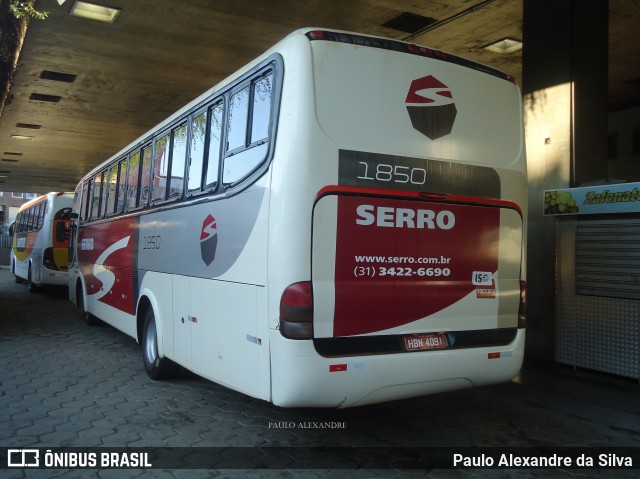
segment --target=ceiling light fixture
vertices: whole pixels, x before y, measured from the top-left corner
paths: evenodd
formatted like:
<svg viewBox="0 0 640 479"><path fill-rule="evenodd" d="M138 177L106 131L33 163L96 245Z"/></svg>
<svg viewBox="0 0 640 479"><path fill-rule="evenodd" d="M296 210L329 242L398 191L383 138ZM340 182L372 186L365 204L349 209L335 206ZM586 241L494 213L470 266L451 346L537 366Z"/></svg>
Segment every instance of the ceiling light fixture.
<svg viewBox="0 0 640 479"><path fill-rule="evenodd" d="M513 53L522 49L522 42L518 40L511 38L507 37L487 45L482 48L491 52L501 54L506 54Z"/></svg>
<svg viewBox="0 0 640 479"><path fill-rule="evenodd" d="M93 20L105 23L113 23L121 10L116 8L113 8L77 0L74 4L70 12L70 15Z"/></svg>
<svg viewBox="0 0 640 479"><path fill-rule="evenodd" d="M41 80L42 79L56 81L68 83L73 83L78 75L73 74L58 72L57 71L43 70L40 75Z"/></svg>
<svg viewBox="0 0 640 479"><path fill-rule="evenodd" d="M411 34L413 34L437 22L437 20L433 18L407 12L405 12L382 24L383 27L389 28Z"/></svg>
<svg viewBox="0 0 640 479"><path fill-rule="evenodd" d="M62 98L61 96L44 94L36 93L32 93L29 98L31 100L44 102L51 103L58 103Z"/></svg>
<svg viewBox="0 0 640 479"><path fill-rule="evenodd" d="M19 135L13 134L15 135L11 135L10 139L21 140L33 140L34 138L33 136Z"/></svg>

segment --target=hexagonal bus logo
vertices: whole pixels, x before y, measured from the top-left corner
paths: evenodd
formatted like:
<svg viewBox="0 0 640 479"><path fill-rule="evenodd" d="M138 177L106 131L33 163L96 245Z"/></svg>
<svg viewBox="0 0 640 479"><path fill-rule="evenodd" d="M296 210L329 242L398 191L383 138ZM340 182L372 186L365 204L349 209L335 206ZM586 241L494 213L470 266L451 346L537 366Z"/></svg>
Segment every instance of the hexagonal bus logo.
<svg viewBox="0 0 640 479"><path fill-rule="evenodd" d="M448 86L431 75L413 80L406 98L406 106L413 128L429 138L434 140L451 133L457 112L452 93Z"/></svg>

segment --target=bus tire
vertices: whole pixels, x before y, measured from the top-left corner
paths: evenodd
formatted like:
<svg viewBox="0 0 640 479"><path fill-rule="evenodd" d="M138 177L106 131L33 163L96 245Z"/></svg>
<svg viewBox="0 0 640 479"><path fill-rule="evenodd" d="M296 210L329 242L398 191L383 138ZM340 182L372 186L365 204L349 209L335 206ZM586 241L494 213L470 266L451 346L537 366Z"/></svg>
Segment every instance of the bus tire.
<svg viewBox="0 0 640 479"><path fill-rule="evenodd" d="M28 289L29 293L37 293L39 289L38 285L32 282L32 274L31 265L29 265L27 282L28 284Z"/></svg>
<svg viewBox="0 0 640 479"><path fill-rule="evenodd" d="M14 276L15 280L15 283L21 283L22 281L22 279L16 274L15 269L15 259L12 261L11 272Z"/></svg>
<svg viewBox="0 0 640 479"><path fill-rule="evenodd" d="M77 307L80 318L84 321L86 325L91 326L97 326L101 324L100 320L90 313L87 312L85 308L84 294L83 289L81 283L78 283L76 290L76 299Z"/></svg>
<svg viewBox="0 0 640 479"><path fill-rule="evenodd" d="M152 308L148 306L143 314L143 332L141 340L143 360L146 372L149 377L154 380L168 379L177 376L180 367L175 363L167 358L160 358L158 351L158 340L157 329L154 314Z"/></svg>

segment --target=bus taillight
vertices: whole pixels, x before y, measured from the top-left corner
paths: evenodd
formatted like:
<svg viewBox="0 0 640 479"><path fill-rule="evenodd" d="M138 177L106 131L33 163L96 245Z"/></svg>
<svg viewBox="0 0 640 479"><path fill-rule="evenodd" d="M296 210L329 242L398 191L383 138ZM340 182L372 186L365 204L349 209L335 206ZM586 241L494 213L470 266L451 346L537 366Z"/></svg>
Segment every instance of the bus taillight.
<svg viewBox="0 0 640 479"><path fill-rule="evenodd" d="M51 248L46 248L43 252L43 265L49 269L52 270L57 270L59 269L54 260L53 248L49 247Z"/></svg>
<svg viewBox="0 0 640 479"><path fill-rule="evenodd" d="M313 298L311 282L299 282L291 285L285 289L281 297L280 304L280 331L283 336L290 339L311 339L313 335Z"/></svg>
<svg viewBox="0 0 640 479"><path fill-rule="evenodd" d="M321 30L313 30L315 31L310 31L308 34L311 39L316 40L323 40L325 37L325 32Z"/></svg>
<svg viewBox="0 0 640 479"><path fill-rule="evenodd" d="M526 305L527 287L525 281L520 281L520 301L518 313L518 328L524 328L526 324Z"/></svg>

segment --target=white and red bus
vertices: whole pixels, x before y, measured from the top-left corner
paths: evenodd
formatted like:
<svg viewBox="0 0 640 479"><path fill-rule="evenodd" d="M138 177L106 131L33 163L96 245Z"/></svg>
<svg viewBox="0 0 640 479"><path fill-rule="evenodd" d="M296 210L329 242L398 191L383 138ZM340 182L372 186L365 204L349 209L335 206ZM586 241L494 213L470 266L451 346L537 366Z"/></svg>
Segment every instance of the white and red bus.
<svg viewBox="0 0 640 479"><path fill-rule="evenodd" d="M525 284L524 241L526 178L521 94L512 77L465 59L412 44L350 33L309 29L297 31L89 172L76 188L74 209L77 225L70 267L70 296L90 322L99 318L141 342L145 369L152 379L171 377L179 365L220 384L281 406L347 407L505 381L517 374L523 360Z"/></svg>
<svg viewBox="0 0 640 479"><path fill-rule="evenodd" d="M15 276L17 282L27 281L29 292L35 292L43 285L57 285L68 286L68 253L70 218L71 209L73 202L73 193L52 192L29 201L21 206L15 219L13 239L10 262L11 271Z"/></svg>

